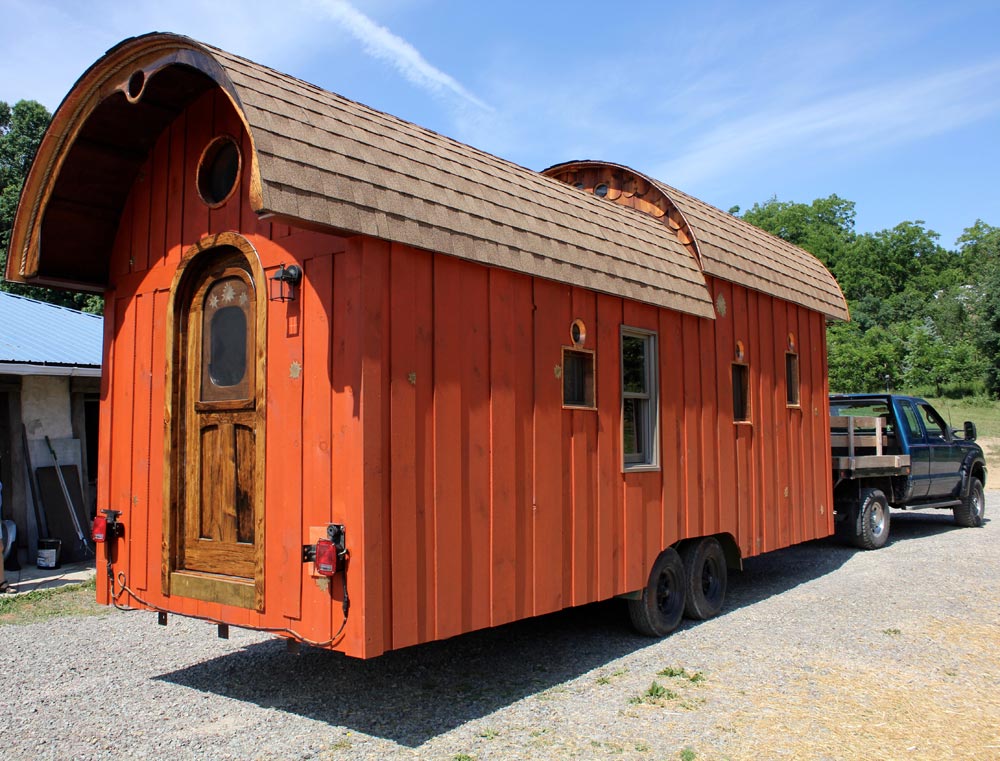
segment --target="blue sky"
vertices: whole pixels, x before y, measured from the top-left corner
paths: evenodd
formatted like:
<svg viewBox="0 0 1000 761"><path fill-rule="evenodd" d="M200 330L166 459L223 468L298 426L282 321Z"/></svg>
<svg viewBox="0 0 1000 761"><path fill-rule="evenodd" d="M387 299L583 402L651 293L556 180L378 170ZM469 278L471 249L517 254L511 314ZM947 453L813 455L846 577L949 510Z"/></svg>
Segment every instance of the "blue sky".
<svg viewBox="0 0 1000 761"><path fill-rule="evenodd" d="M603 159L629 165L724 209L777 198L805 202L834 193L857 203L857 229L872 232L908 220L924 220L948 248L976 218L1000 226L1000 4L996 0L791 2L520 2L485 3L421 0L211 0L106 1L0 0L0 100L37 99L53 110L84 70L121 39L155 30L187 34L536 170L570 159Z"/></svg>

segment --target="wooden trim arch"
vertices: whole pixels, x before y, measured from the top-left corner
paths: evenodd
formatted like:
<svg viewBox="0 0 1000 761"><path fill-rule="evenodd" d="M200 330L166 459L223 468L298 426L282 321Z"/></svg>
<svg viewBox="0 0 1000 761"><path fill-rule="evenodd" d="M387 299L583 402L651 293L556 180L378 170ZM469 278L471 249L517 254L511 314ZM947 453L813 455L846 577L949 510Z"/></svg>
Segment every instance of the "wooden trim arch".
<svg viewBox="0 0 1000 761"><path fill-rule="evenodd" d="M119 97L124 106L147 107L147 113L138 122L138 131L128 133L136 147L121 151L123 170L120 181L129 186L146 153L162 129L198 93L180 92L176 103L145 103L157 75L173 67L183 67L206 77L206 86L213 84L224 92L242 122L251 142L250 169L250 204L256 212L263 207L257 149L238 92L229 75L209 51L188 38L177 35L152 34L124 41L96 63L80 78L57 109L41 143L24 186L14 223L5 275L7 280L100 292L108 284L95 274L104 269L80 267L78 272L62 276L41 271L41 230L54 192L72 151L85 129L110 130L113 126L93 118L100 107ZM128 188L123 186L122 205ZM107 252L99 251L94 256L107 256ZM117 226L117 219L107 224Z"/></svg>
<svg viewBox="0 0 1000 761"><path fill-rule="evenodd" d="M590 161L577 161L556 165L545 170L542 174L613 202L645 213L661 221L676 235L678 240L692 254L700 268L704 270L696 236L685 216L669 197L649 178L626 167L608 162ZM603 193L596 192L603 186Z"/></svg>
<svg viewBox="0 0 1000 761"><path fill-rule="evenodd" d="M165 420L168 430L164 455L163 498L163 531L161 577L163 595L177 593L188 597L264 611L265 524L264 520L266 425L266 347L268 298L266 278L256 249L244 236L227 232L205 237L185 252L172 281L166 321ZM179 541L178 524L180 481L183 469L176 459L183 445L185 405L192 402L182 400L183 388L178 373L183 364L186 337L178 332L179 309L188 301L192 284L210 267L213 252L239 252L246 262L256 291L255 316L256 345L253 358L256 381L253 396L255 408L255 458L254 487L255 563L253 585L232 583L191 574L178 575L175 560Z"/></svg>

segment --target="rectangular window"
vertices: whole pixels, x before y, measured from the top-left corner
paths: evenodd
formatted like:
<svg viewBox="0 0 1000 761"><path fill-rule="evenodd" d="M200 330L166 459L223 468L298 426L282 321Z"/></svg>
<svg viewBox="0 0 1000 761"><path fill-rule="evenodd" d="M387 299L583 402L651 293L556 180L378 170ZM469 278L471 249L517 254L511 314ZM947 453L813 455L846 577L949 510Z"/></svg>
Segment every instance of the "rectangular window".
<svg viewBox="0 0 1000 761"><path fill-rule="evenodd" d="M732 364L733 405L734 422L749 422L750 418L749 385L749 375L748 366L743 364Z"/></svg>
<svg viewBox="0 0 1000 761"><path fill-rule="evenodd" d="M572 349L563 346L562 376L563 380L563 406L570 407L592 409L596 407L594 376L594 353L591 351Z"/></svg>
<svg viewBox="0 0 1000 761"><path fill-rule="evenodd" d="M794 353L786 353L786 405L798 407L800 403L799 370L798 355Z"/></svg>
<svg viewBox="0 0 1000 761"><path fill-rule="evenodd" d="M622 396L623 460L626 468L658 465L657 436L658 415L655 334L631 329L623 329L621 339L622 363Z"/></svg>

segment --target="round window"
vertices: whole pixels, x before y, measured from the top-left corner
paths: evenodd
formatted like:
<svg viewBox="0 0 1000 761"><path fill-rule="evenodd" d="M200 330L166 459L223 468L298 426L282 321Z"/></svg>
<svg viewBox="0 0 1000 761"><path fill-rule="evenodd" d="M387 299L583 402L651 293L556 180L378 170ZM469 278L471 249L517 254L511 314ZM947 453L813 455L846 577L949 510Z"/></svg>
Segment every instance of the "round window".
<svg viewBox="0 0 1000 761"><path fill-rule="evenodd" d="M224 135L214 138L205 149L199 162L197 173L197 184L199 195L206 204L213 207L221 205L232 195L238 183L241 165L241 157L238 145L232 137Z"/></svg>

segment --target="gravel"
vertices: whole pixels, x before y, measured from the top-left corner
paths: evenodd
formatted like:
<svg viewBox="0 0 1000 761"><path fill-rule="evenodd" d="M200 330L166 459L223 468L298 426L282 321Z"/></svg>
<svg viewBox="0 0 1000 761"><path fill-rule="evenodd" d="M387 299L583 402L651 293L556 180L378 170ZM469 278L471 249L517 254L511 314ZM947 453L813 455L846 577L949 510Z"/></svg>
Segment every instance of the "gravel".
<svg viewBox="0 0 1000 761"><path fill-rule="evenodd" d="M0 757L7 759L187 758L244 759L772 758L1000 758L1000 492L991 492L984 529L956 529L948 512L893 513L893 542L881 551L863 553L823 540L750 559L744 572L732 575L725 613L712 621L685 624L670 637L657 642L631 634L622 602L612 601L392 653L366 663L310 648L291 656L281 640L233 628L230 640L218 640L212 625L172 616L164 629L152 613L120 613L0 627Z"/></svg>

